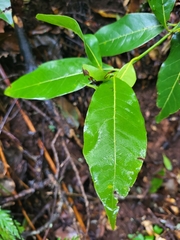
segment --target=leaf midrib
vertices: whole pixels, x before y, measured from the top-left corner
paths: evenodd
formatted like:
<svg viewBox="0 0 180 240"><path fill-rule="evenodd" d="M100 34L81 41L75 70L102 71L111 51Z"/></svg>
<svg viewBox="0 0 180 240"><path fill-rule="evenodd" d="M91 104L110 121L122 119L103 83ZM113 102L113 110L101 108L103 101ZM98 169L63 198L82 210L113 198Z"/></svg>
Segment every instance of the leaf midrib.
<svg viewBox="0 0 180 240"><path fill-rule="evenodd" d="M99 46L103 45L110 42L113 42L122 38L135 34L139 32L145 32L146 30L150 30L154 28L157 28L162 26L160 23L159 25L155 25L148 28L143 28L143 31L142 29L135 31L132 32L127 34L121 35L117 37L112 39L112 38L109 40L99 43Z"/></svg>
<svg viewBox="0 0 180 240"><path fill-rule="evenodd" d="M165 108L170 98L173 94L173 92L178 81L179 81L180 77L180 72L177 76L176 80L173 85L169 94L168 95L166 100L163 106L162 105L162 110ZM161 112L162 112L162 111L161 110Z"/></svg>
<svg viewBox="0 0 180 240"><path fill-rule="evenodd" d="M84 76L83 75L82 73L75 73L77 74L73 74L59 77L55 78L45 81L29 85L30 86L26 86L22 88L19 88L15 90L13 90L14 92L25 89L34 87L39 86L41 86L48 83L60 80L71 77L80 75Z"/></svg>
<svg viewBox="0 0 180 240"><path fill-rule="evenodd" d="M96 57L96 56L91 49L91 48L84 40L84 42L88 48L92 55L98 67L101 68L101 66L100 66L97 58ZM88 55L88 54L87 53L87 55Z"/></svg>
<svg viewBox="0 0 180 240"><path fill-rule="evenodd" d="M117 150L116 149L116 93L117 95L116 86L116 80L114 76L113 83L113 87L114 97L113 102L114 100L113 105L113 134L114 150L114 169L113 184L113 189L116 190L115 187L116 170L116 166L117 162L116 155ZM112 205L113 203L113 197L112 199Z"/></svg>

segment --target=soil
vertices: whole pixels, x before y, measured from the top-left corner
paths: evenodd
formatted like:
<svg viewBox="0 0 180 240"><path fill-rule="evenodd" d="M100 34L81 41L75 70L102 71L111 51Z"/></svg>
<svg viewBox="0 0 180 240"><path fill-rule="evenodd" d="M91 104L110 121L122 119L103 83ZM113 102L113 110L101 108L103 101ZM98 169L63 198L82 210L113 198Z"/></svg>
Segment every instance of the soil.
<svg viewBox="0 0 180 240"><path fill-rule="evenodd" d="M18 104L13 100L6 97L2 94L6 81L1 80L0 117L5 124L0 135L0 145L4 156L9 166L7 170L0 166L0 184L6 186L9 190L8 194L1 190L0 205L6 209L10 209L13 217L25 225L25 232L23 236L26 239L58 239L71 238L78 235L82 239L115 239L127 240L129 234L134 234L133 239L139 234L146 236L154 235L154 239L160 239L173 240L180 239L180 153L179 149L180 143L180 116L179 111L157 125L155 118L159 111L156 105L156 83L158 71L162 62L166 59L168 51L163 51L168 44L164 44L135 65L138 79L134 88L145 120L148 138L147 155L136 182L125 199L119 199L120 208L117 219L116 229L112 231L108 222L102 205L95 192L88 168L82 154L83 139L82 135L84 120L93 91L88 89L84 89L64 97L50 101L32 101L18 100ZM26 1L12 0L13 13L22 18L25 33L32 49L32 54L37 65L50 60L68 57L85 56L83 45L79 38L69 31L38 22L35 18L36 13L49 13L69 15L78 21L84 33L93 33L102 26L115 21L116 14L123 17L127 12L150 11L146 1L115 1L105 0L96 2L85 0L80 1L34 0ZM21 54L17 37L13 29L7 25L0 25L4 40L0 40L0 59L1 65L11 82L16 79L27 71L24 59ZM104 61L116 67L120 67L130 59L144 51L150 45L145 45L129 53L110 58L105 58ZM178 3L173 12L171 18L178 22L180 9ZM163 162L163 156L168 157L172 165L172 169L168 171ZM152 229L156 224L162 229L162 233L155 235ZM34 228L24 220L24 210L30 218ZM85 228L89 218L90 224L87 236L83 231L84 223ZM160 183L159 187L155 184L152 191L152 183L156 180ZM151 46L155 42L156 38L150 42ZM63 112L69 115L63 118ZM87 208L87 199L90 204ZM32 123L35 130L29 124ZM12 106L11 113L8 112ZM26 116L24 119L23 112Z"/></svg>

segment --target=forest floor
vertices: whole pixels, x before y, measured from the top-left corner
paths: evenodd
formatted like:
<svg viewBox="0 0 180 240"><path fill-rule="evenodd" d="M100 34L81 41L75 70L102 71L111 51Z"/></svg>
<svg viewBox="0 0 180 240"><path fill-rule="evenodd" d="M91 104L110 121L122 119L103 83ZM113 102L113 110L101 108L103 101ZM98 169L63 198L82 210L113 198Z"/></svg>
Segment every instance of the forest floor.
<svg viewBox="0 0 180 240"><path fill-rule="evenodd" d="M0 166L0 185L9 189L9 195L1 189L0 205L11 211L13 217L26 225L25 239L46 239L53 240L58 238L63 239L78 236L82 239L117 239L124 240L129 239L127 234L135 234L132 239L139 235L139 240L146 236L154 235L154 239L160 239L173 240L180 239L180 144L180 116L179 112L157 124L155 118L159 111L156 105L156 86L157 74L161 64L167 58L166 42L153 52L145 57L135 65L138 80L134 88L145 120L148 138L147 155L137 180L126 199L119 199L120 208L117 219L117 228L112 232L102 205L95 192L88 168L82 153L83 137L83 124L86 113L93 91L87 88L61 98L53 99L50 107L47 102L18 100L18 104L12 99L3 96L3 90L6 86L2 76L0 84L1 93L0 102L0 120L6 122L0 135L0 147L9 166L9 177ZM26 4L19 0L13 1L13 12L20 16L23 22L28 41L32 47L33 56L37 65L47 61L69 57L85 56L83 45L79 38L69 31L40 22L34 18L37 13L57 13L71 16L78 21L84 33L93 33L103 26L115 21L117 15L122 16L128 12L149 11L146 1L112 1L108 0L92 1L84 0L80 1L36 0L29 0ZM25 73L25 67L16 35L13 29L0 21L0 63L11 82ZM140 54L156 41L156 39L140 48L126 54L103 59L115 67L120 67L132 58ZM179 21L180 7L177 3L171 17ZM167 170L163 162L163 156L168 157L172 165L172 170ZM34 231L24 219L24 210L34 226ZM157 224L162 230L161 234L155 236L153 228ZM84 232L89 219L90 224L87 237ZM58 114L59 124L54 115L54 111ZM79 122L74 116L79 113ZM56 169L52 169L54 160ZM62 117L65 112L67 117ZM89 206L87 211L87 201ZM28 124L32 123L33 127Z"/></svg>

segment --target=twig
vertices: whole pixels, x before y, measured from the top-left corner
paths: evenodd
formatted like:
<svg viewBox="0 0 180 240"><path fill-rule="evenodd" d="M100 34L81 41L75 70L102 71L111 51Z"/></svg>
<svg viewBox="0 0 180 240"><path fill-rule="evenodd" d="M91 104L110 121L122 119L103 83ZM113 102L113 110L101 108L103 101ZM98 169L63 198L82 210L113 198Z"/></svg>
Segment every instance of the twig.
<svg viewBox="0 0 180 240"><path fill-rule="evenodd" d="M6 114L3 119L0 125L0 135L1 133L1 132L8 118L8 117L12 110L14 106L15 105L17 100L15 99L14 99L11 105L7 111Z"/></svg>
<svg viewBox="0 0 180 240"><path fill-rule="evenodd" d="M51 206L53 200L52 200L46 204L38 213L32 220L32 221L34 225L36 221L43 215L45 211L49 211L50 210L50 206Z"/></svg>
<svg viewBox="0 0 180 240"><path fill-rule="evenodd" d="M21 201L19 199L18 202L21 208L23 214L30 227L34 230L35 230L35 228L29 217L26 212L22 205ZM36 236L38 240L42 240L42 239L38 233Z"/></svg>
<svg viewBox="0 0 180 240"><path fill-rule="evenodd" d="M4 169L4 173L6 173L9 177L10 175L8 170L9 166L7 162L2 148L2 144L0 140L0 156L2 163L3 161Z"/></svg>
<svg viewBox="0 0 180 240"><path fill-rule="evenodd" d="M86 233L86 228L83 221L82 220L82 219L75 205L74 204L73 199L70 197L68 197L68 200L70 204L71 204L75 215L78 221L83 232ZM69 193L67 188L65 184L62 182L62 187L66 194Z"/></svg>
<svg viewBox="0 0 180 240"><path fill-rule="evenodd" d="M60 165L61 172L61 176L60 180L61 182L64 177L64 174L67 166L69 162L69 158L67 156L66 158Z"/></svg>
<svg viewBox="0 0 180 240"><path fill-rule="evenodd" d="M35 230L35 228L29 217L26 212L22 205L21 201L18 199L18 203L21 208L22 212L22 213L27 221L30 227L34 230ZM6 159L2 150L1 146L0 145L0 150L1 158L3 158L2 162L3 161L5 166L8 166ZM38 240L42 240L42 238L38 235L36 235ZM6 172L7 176L11 177L10 176L10 174L7 168L7 174ZM13 194L15 195L17 194L15 190Z"/></svg>
<svg viewBox="0 0 180 240"><path fill-rule="evenodd" d="M51 224L59 218L59 213L52 215L49 221L44 224L45 225L41 227L36 230L29 232L25 232L21 235L23 235L23 237L28 238L26 237L31 236L39 234L43 231L47 229L48 228L50 228Z"/></svg>
<svg viewBox="0 0 180 240"><path fill-rule="evenodd" d="M43 116L44 119L51 124L53 124L51 118L48 116L41 110L33 104L31 103L33 102L28 101L23 99L22 101L24 102L33 109L37 112L42 116Z"/></svg>
<svg viewBox="0 0 180 240"><path fill-rule="evenodd" d="M14 136L14 135L7 131L3 129L2 128L2 133L3 133L8 137L15 142L20 146L21 145L19 139Z"/></svg>
<svg viewBox="0 0 180 240"><path fill-rule="evenodd" d="M56 149L55 150L55 145L56 141L62 130L63 129L59 128L54 138L51 143L51 147L54 155L55 165L56 163L56 169L55 178L58 179L60 166L59 161L58 155Z"/></svg>
<svg viewBox="0 0 180 240"><path fill-rule="evenodd" d="M88 233L90 222L89 204L89 202L85 193L80 177L77 169L75 164L74 163L73 159L72 159L68 149L64 141L62 139L62 144L66 153L67 157L68 156L73 169L76 175L76 177L78 181L82 194L84 198L86 208L87 216L87 224L86 233Z"/></svg>
<svg viewBox="0 0 180 240"><path fill-rule="evenodd" d="M42 139L38 139L38 146L41 147L39 148L43 150L45 158L49 165L53 173L56 174L56 167L53 161L45 147L42 141L40 140Z"/></svg>
<svg viewBox="0 0 180 240"><path fill-rule="evenodd" d="M79 193L67 193L64 195L71 197L83 197L83 195ZM93 197L90 195L86 195L89 200L94 201L100 202L98 201L100 201L98 197Z"/></svg>
<svg viewBox="0 0 180 240"><path fill-rule="evenodd" d="M52 195L54 195L52 207L51 214L52 214L51 216L55 214L57 211L58 209L58 212L61 211L61 206L59 211L59 208L56 209L56 212L55 210L57 199L58 193L60 197L61 196L61 192L59 182L58 184L57 179L56 180L53 174L52 176L51 172L50 174L48 169L47 168L46 173L51 180L51 181L55 188L54 190L54 194ZM48 227L45 232L45 234L43 238L43 240L44 240L48 239L46 238L50 229L50 227Z"/></svg>
<svg viewBox="0 0 180 240"><path fill-rule="evenodd" d="M44 188L44 187L49 185L51 182L51 180L49 179L45 179L43 182L37 183L34 184L33 188L31 188L24 190L17 194L17 193L14 195L6 198L0 201L1 206L2 205L12 201L17 200L26 196L32 194L37 190Z"/></svg>
<svg viewBox="0 0 180 240"><path fill-rule="evenodd" d="M8 77L8 78L17 77L20 75L17 73L13 74L9 74ZM0 82L6 80L4 78L0 78Z"/></svg>

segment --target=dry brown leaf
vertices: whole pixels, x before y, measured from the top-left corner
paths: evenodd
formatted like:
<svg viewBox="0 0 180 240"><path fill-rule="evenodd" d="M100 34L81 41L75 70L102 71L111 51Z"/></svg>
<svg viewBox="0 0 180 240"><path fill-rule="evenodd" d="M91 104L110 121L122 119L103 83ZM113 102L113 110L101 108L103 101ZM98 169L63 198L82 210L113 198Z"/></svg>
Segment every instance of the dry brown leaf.
<svg viewBox="0 0 180 240"><path fill-rule="evenodd" d="M170 208L176 216L177 215L179 214L179 208L177 206L171 205Z"/></svg>
<svg viewBox="0 0 180 240"><path fill-rule="evenodd" d="M146 231L148 234L149 235L151 236L154 235L153 226L152 227L152 222L148 220L144 220L144 222L143 220L141 224L145 227Z"/></svg>

